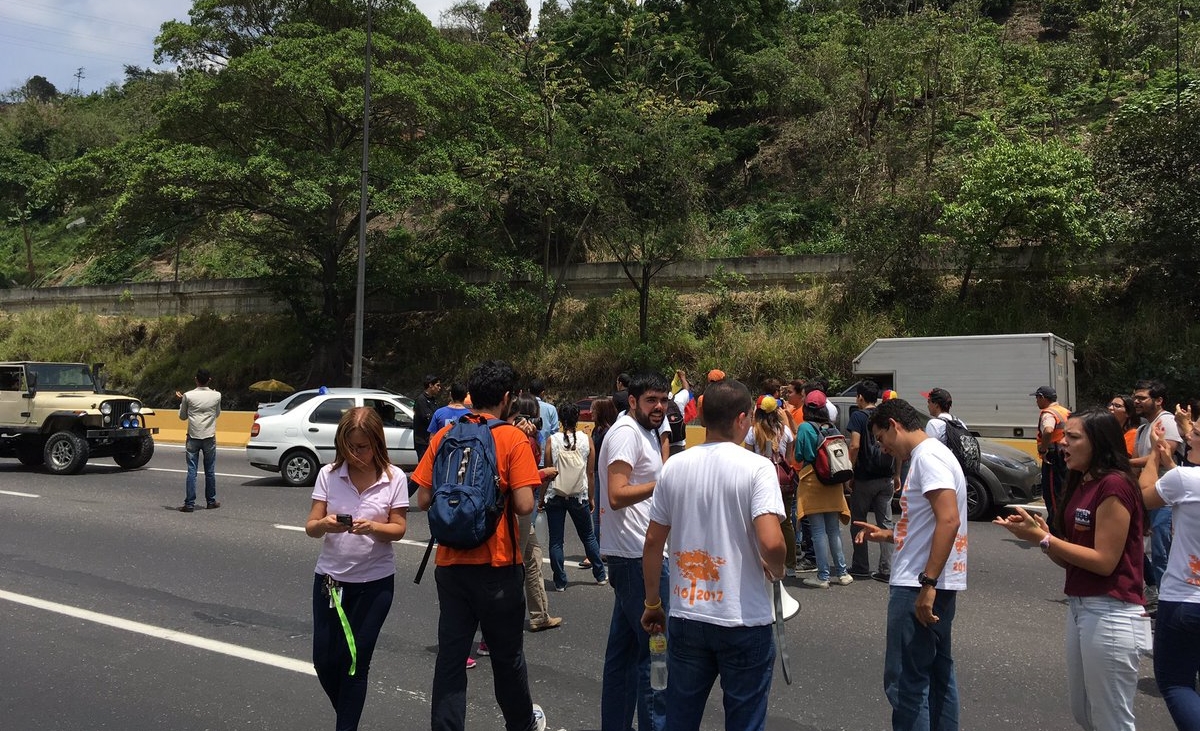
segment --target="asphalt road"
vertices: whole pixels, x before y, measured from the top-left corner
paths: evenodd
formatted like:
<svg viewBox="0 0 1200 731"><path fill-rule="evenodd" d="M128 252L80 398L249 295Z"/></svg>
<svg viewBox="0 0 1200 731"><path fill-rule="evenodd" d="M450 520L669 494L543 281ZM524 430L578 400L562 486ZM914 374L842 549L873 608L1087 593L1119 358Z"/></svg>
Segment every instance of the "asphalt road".
<svg viewBox="0 0 1200 731"><path fill-rule="evenodd" d="M162 444L148 468L125 473L100 459L80 475L62 478L23 468L14 460L0 460L0 728L14 731L274 729L293 731L330 728L334 719L310 666L310 586L319 544L300 531L309 505L308 491L284 487L278 478L248 467L241 449L222 449L218 457L220 510L179 514L183 493L183 450ZM960 596L954 635L964 731L1076 729L1066 705L1062 648L1061 572L1036 550L1014 543L1002 529L975 522L971 527L969 590ZM822 590L790 587L804 608L786 627L795 683L789 687L776 669L767 728L776 731L876 730L889 728L889 709L881 687L886 585L870 581ZM408 539L397 547L397 595L371 669L371 689L362 724L363 729L427 728L432 663L436 652L436 594L431 574L419 586L411 583L429 531L422 513L410 515ZM612 589L592 585L590 572L572 568L574 582L565 593L550 593L551 611L565 620L562 628L525 637L534 699L545 708L551 729L598 729L600 680ZM470 676L470 728L502 729L485 658ZM1164 730L1172 727L1145 658L1137 703L1138 728ZM709 702L704 729L722 729L718 687ZM578 541L568 535L568 555L582 556Z"/></svg>

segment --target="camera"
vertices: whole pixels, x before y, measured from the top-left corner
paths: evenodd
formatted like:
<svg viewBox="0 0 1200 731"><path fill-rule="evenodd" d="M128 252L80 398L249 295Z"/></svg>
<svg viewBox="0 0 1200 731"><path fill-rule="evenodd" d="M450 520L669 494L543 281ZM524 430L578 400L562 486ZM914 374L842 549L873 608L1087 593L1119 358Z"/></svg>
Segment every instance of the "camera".
<svg viewBox="0 0 1200 731"><path fill-rule="evenodd" d="M336 518L337 522L346 526L353 526L353 519L352 515L348 514L337 514Z"/></svg>
<svg viewBox="0 0 1200 731"><path fill-rule="evenodd" d="M516 422L517 424L531 422L537 431L541 431L543 427L543 421L541 416L534 417L520 416Z"/></svg>

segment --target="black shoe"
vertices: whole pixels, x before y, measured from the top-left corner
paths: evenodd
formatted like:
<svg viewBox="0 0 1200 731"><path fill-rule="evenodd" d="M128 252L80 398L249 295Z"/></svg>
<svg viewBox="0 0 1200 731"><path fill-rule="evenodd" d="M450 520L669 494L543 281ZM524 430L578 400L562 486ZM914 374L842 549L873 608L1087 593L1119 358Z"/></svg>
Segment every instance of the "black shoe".
<svg viewBox="0 0 1200 731"><path fill-rule="evenodd" d="M890 583L890 573L875 572L870 574L870 578L883 583Z"/></svg>
<svg viewBox="0 0 1200 731"><path fill-rule="evenodd" d="M221 503L218 501L214 501L207 504L207 509L217 509L221 507Z"/></svg>
<svg viewBox="0 0 1200 731"><path fill-rule="evenodd" d="M850 576L856 579L869 579L873 577L872 573L868 571L864 572L851 570L849 572Z"/></svg>
<svg viewBox="0 0 1200 731"><path fill-rule="evenodd" d="M188 505L184 505L179 508L179 512L188 513L194 512L195 509L194 506Z"/></svg>
<svg viewBox="0 0 1200 731"><path fill-rule="evenodd" d="M796 573L802 573L815 572L817 569L817 565L813 562L806 559L800 559L797 563L795 570Z"/></svg>

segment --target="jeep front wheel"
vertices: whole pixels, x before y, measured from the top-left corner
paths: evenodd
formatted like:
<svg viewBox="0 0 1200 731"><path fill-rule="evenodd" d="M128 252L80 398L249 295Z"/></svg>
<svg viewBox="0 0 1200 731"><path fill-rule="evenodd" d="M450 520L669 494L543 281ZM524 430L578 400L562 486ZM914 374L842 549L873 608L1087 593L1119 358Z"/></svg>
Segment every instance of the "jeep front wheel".
<svg viewBox="0 0 1200 731"><path fill-rule="evenodd" d="M117 465L125 469L135 469L146 465L152 458L154 451L154 443L151 436L146 435L136 439L130 439L131 444L124 447L114 454L113 458Z"/></svg>
<svg viewBox="0 0 1200 731"><path fill-rule="evenodd" d="M89 446L86 440L73 433L64 431L52 434L46 442L43 453L46 468L51 473L64 475L75 474L81 471L87 462L89 454Z"/></svg>

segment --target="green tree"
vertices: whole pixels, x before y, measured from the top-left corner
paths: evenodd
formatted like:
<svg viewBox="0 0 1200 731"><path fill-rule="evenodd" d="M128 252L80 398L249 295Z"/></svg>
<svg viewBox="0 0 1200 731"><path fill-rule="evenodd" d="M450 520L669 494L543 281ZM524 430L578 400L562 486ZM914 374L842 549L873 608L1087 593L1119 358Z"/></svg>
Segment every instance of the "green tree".
<svg viewBox="0 0 1200 731"><path fill-rule="evenodd" d="M291 3L284 0L196 0L188 22L165 23L155 60L171 60L185 69L179 89L162 104L156 133L88 161L89 167L116 180L114 201L101 232L109 243L145 238L169 229L174 237L236 241L271 270L271 281L312 344L314 377L332 382L343 376L349 343L347 322L353 308L354 250L358 227L366 5L354 2ZM479 60L443 40L408 2L375 3L372 70L370 207L372 269L401 275L387 284L405 290L452 248L438 229L439 212L470 188L461 174L485 128L488 103L475 78Z"/></svg>
<svg viewBox="0 0 1200 731"><path fill-rule="evenodd" d="M970 281L976 269L995 260L1005 250L1029 251L1045 271L1066 268L1099 245L1102 235L1098 210L1100 202L1090 160L1080 151L1054 139L1043 142L1022 137L1012 140L1001 136L967 161L958 194L944 206L939 223L952 242L952 254L960 264L962 275L958 301L965 301Z"/></svg>

